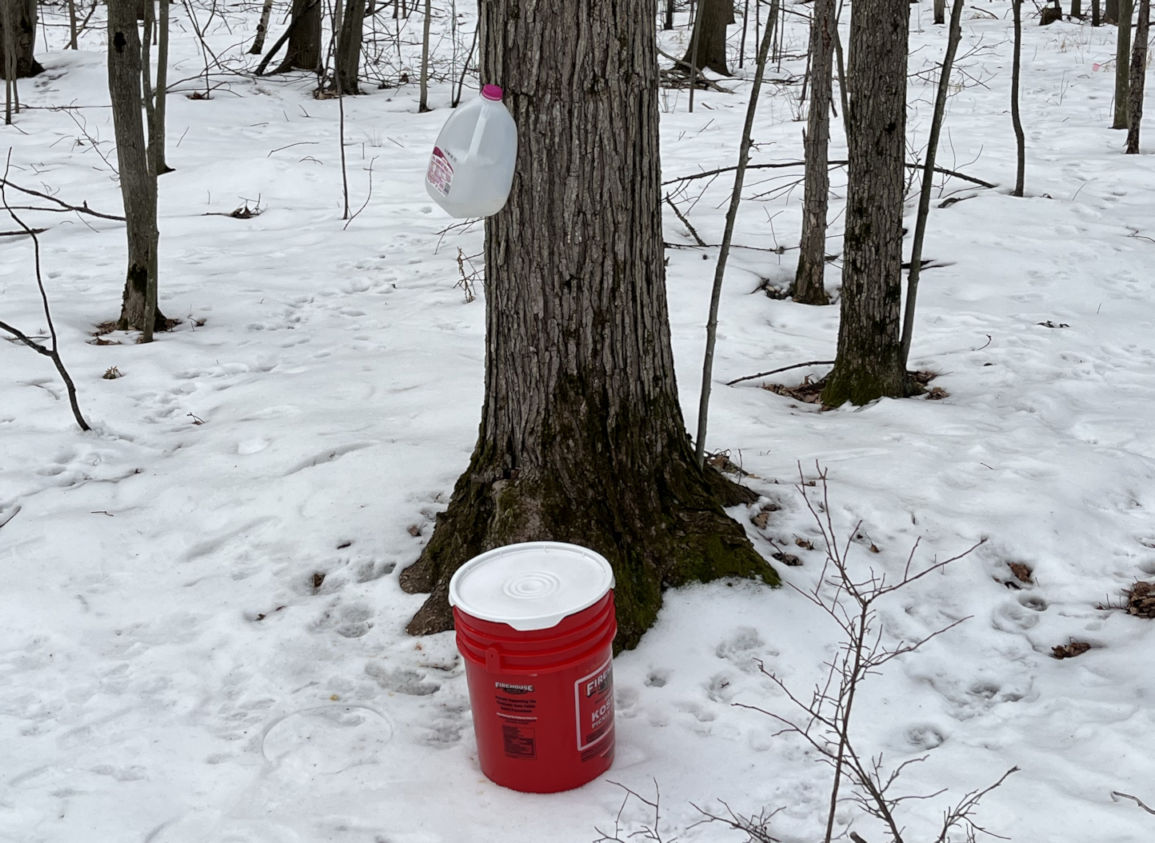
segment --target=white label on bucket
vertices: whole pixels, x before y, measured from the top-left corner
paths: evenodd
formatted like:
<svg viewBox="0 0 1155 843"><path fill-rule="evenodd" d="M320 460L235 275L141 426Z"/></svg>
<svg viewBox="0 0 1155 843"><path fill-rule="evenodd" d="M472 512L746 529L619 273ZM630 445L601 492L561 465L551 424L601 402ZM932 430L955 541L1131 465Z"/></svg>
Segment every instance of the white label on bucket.
<svg viewBox="0 0 1155 843"><path fill-rule="evenodd" d="M578 751L585 750L609 734L613 724L613 695L612 658L593 672L575 682L575 695Z"/></svg>
<svg viewBox="0 0 1155 843"><path fill-rule="evenodd" d="M435 146L430 159L426 177L427 182L444 196L448 197L452 183L454 169L444 152L440 148Z"/></svg>

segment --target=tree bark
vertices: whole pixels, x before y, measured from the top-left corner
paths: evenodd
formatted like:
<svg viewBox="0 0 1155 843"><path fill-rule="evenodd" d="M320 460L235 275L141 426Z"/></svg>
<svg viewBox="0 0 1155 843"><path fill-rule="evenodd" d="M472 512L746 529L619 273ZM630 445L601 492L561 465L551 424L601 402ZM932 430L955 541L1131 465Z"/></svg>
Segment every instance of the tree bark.
<svg viewBox="0 0 1155 843"><path fill-rule="evenodd" d="M322 32L322 6L320 0L292 0L290 31L286 56L274 72L279 73L299 69L319 72L322 64L321 36Z"/></svg>
<svg viewBox="0 0 1155 843"><path fill-rule="evenodd" d="M7 6L6 15L0 17L0 72L7 68L9 51L15 56L15 78L24 78L34 76L42 72L44 68L34 59L35 34L37 19L37 0L1 0ZM10 32L3 21L10 15L13 21Z"/></svg>
<svg viewBox="0 0 1155 843"><path fill-rule="evenodd" d="M1114 116L1112 129L1127 129L1130 124L1129 118L1130 92L1129 76L1131 52L1132 15L1134 7L1134 0L1118 0L1117 39Z"/></svg>
<svg viewBox="0 0 1155 843"><path fill-rule="evenodd" d="M1021 120L1019 101L1021 66L1022 28L1022 0L1012 0L1013 28L1013 44L1011 90L1011 109L1012 125L1016 140L1017 161L1015 186L1012 195L1018 197L1023 197L1025 184L1025 135Z"/></svg>
<svg viewBox="0 0 1155 843"><path fill-rule="evenodd" d="M424 113L430 110L428 106L428 81L429 71L432 0L425 0L423 20L422 52L420 70L419 95L418 112Z"/></svg>
<svg viewBox="0 0 1155 843"><path fill-rule="evenodd" d="M1139 154L1140 131L1143 112L1143 105L1148 47L1150 0L1138 0L1138 19L1136 27L1134 45L1131 57L1128 118L1129 122L1126 150L1127 154Z"/></svg>
<svg viewBox="0 0 1155 843"><path fill-rule="evenodd" d="M365 10L366 6L364 0L346 0L339 31L335 61L336 79L342 94L356 95L361 93L358 82Z"/></svg>
<svg viewBox="0 0 1155 843"><path fill-rule="evenodd" d="M883 396L901 397L913 391L901 362L900 325L903 196L904 192L907 49L910 7L908 0L857 0L851 14L848 85L849 89L848 185L840 321L836 361L821 395L824 405L863 404Z"/></svg>
<svg viewBox="0 0 1155 843"><path fill-rule="evenodd" d="M482 80L502 84L519 132L517 175L506 208L486 221L486 389L478 440L470 462L420 559L400 575L403 589L433 593L407 626L414 635L449 629L453 621L447 602L449 578L460 565L483 550L519 541L551 539L585 545L604 555L614 567L619 646L633 647L657 615L663 587L722 576L747 575L778 582L772 568L754 552L742 528L725 514L719 502L751 498L715 473L697 470L678 402L665 294L661 221L655 16L651 0L597 0L560 4L543 0L491 0L481 6Z"/></svg>
<svg viewBox="0 0 1155 843"><path fill-rule="evenodd" d="M830 302L824 286L829 184L828 155L835 29L836 25L834 0L815 0L810 30L811 98L804 146L805 170L802 229L799 258L792 294L793 301L815 305L826 305Z"/></svg>
<svg viewBox="0 0 1155 843"><path fill-rule="evenodd" d="M726 53L726 38L727 26L734 22L732 0L700 0L689 49L682 60L697 69L708 69L725 76L729 76Z"/></svg>
<svg viewBox="0 0 1155 843"><path fill-rule="evenodd" d="M265 40L267 36L268 25L274 0L263 0L262 11L259 20L253 44L249 51L250 54L259 55L263 52Z"/></svg>
<svg viewBox="0 0 1155 843"><path fill-rule="evenodd" d="M126 219L128 261L121 313L117 326L119 330L162 331L166 326L166 319L155 306L155 286L150 304L150 284L155 285L156 254L158 240L156 218L156 177L150 172L142 111L142 47L137 27L138 4L132 0L110 0L108 4L108 75L120 184Z"/></svg>

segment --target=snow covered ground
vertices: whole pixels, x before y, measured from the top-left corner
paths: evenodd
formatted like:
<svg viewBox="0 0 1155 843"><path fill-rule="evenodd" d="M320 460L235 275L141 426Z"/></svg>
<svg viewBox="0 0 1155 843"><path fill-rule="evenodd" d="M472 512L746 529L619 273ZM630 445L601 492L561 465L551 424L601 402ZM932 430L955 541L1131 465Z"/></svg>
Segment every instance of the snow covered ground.
<svg viewBox="0 0 1155 843"><path fill-rule="evenodd" d="M91 216L18 210L40 234L42 269L63 354L94 432L77 430L50 361L15 343L0 343L0 833L3 841L282 842L590 841L613 830L627 789L661 803L661 840L744 840L697 811L778 812L768 827L784 842L821 839L831 775L804 743L750 705L788 717L798 714L758 664L806 697L840 642L832 620L792 590L723 583L675 591L639 648L616 659L617 760L609 774L572 793L523 795L492 785L479 771L463 671L451 633L413 640L403 627L423 598L400 592L397 573L416 558L474 442L482 397L484 301L465 301L456 257L481 251L481 226L451 230L420 184L431 143L447 112L449 82L433 85L433 113L418 116L413 83L343 101L353 221L343 221L337 102L312 99L312 79L215 73L211 99L189 99L199 82L181 82L169 100L169 174L161 179L161 309L182 324L149 346L117 333L93 343L94 325L117 316L125 269L123 225ZM859 750L891 765L926 756L902 774L894 793L938 797L904 802L898 810L908 841L934 840L944 808L1020 767L975 813L978 823L1010 840L1133 843L1155 838L1155 818L1115 790L1155 803L1155 623L1111 608L1136 579L1155 579L1155 300L1155 140L1130 157L1110 125L1115 28L1070 23L1025 27L1023 110L1028 149L1027 198L1013 199L1014 145L1009 116L1009 4L998 0L969 11L939 163L1000 185L992 190L946 178L931 216L912 365L937 372L943 399L888 400L826 412L732 378L833 355L838 313L768 298L758 287L792 277L801 188L744 203L723 302L708 448L728 452L765 500L735 513L763 552L793 552L803 564L778 569L802 591L815 587L824 558L815 523L793 483L827 469L833 522L844 540L861 521L850 564L897 576L917 540L916 565L981 547L879 605L887 642L911 641L967 618L862 685L854 729ZM49 11L44 75L20 84L25 110L2 132L13 183L108 213L120 213L100 29L66 53L60 13ZM734 163L750 61L723 92L662 93L665 178ZM692 430L714 249L671 248L668 284L683 406ZM0 237L0 318L33 335L46 333L29 238ZM799 84L770 85L757 118L755 163L800 160ZM719 243L729 176L680 196L681 208L707 243ZM256 7L219 7L209 43L226 62L242 67ZM912 7L913 71L931 70L945 40L926 3ZM184 7L174 7L173 80L197 76L204 64ZM911 75L912 160L923 147L936 78ZM882 828L850 801L838 808L838 833L883 841ZM805 21L788 18L780 78L802 75ZM622 838L654 822L652 810L630 796L618 821ZM752 172L750 198L802 175L798 169ZM667 241L690 247L687 229L667 210ZM1052 648L1077 640L1092 646L1078 658L1053 659ZM411 45L384 73L414 68ZM49 206L8 189L11 205ZM766 504L777 506L762 529L753 520ZM1029 567L1031 582L1016 581L1010 563ZM777 376L791 385L822 367ZM832 158L846 157L837 125Z"/></svg>

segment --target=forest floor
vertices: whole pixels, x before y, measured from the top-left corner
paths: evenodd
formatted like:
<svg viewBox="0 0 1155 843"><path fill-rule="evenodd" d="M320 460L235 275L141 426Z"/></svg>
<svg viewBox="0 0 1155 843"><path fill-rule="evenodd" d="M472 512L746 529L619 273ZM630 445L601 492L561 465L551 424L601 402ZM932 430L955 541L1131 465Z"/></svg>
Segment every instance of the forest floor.
<svg viewBox="0 0 1155 843"><path fill-rule="evenodd" d="M388 11L377 20L365 96L316 101L308 74L254 78L248 48L259 4L176 7L168 119L168 173L160 181L160 307L181 324L149 345L96 326L117 316L125 272L124 226L7 189L7 201L38 234L39 262L62 354L93 432L76 429L51 362L13 341L0 346L0 841L405 843L622 840L741 841L745 836L699 813L767 815L774 839L803 843L822 838L832 774L808 744L767 713L801 724L800 713L766 671L805 700L839 652L840 630L805 594L822 590L826 544L811 509L827 476L829 522L855 576L895 576L976 549L877 604L882 643L895 648L960 622L862 683L852 730L861 753L902 774L892 788L907 841L934 841L946 809L1018 767L973 814L980 826L1011 841L1145 843L1155 837L1155 741L1155 631L1140 582L1155 580L1155 201L1155 127L1133 157L1111 124L1115 29L1075 21L1025 28L1022 105L1028 157L1025 198L1011 197L1016 153L1009 115L1010 3L998 0L967 11L939 164L998 185L990 190L949 176L936 180L914 340L911 367L934 372L939 395L827 410L762 387L769 379L793 388L826 373L821 365L725 387L726 380L834 355L839 307L806 307L764 294L791 281L800 225L801 167L751 172L723 294L708 447L741 469L760 502L731 511L792 588L726 582L674 590L641 646L615 659L617 759L610 772L578 790L543 797L501 789L480 773L463 670L451 633L410 639L403 627L424 598L400 591L397 574L416 559L475 443L483 390L485 285L459 270L459 254L480 268L482 225L452 226L426 196L421 178L473 31L473 14L440 15L431 113L418 114L415 68L421 18L414 14L394 46ZM19 85L23 109L3 131L10 183L109 214L120 214L99 6L78 51L65 51L62 9L47 5L43 75ZM660 95L665 180L735 163L753 50L738 70L736 25L729 93L670 89ZM666 205L669 302L682 405L692 431L716 247L701 247ZM754 162L801 162L806 6L793 7L757 118ZM0 318L47 343L33 241L0 227ZM921 157L945 35L923 3L911 5L910 158ZM720 243L729 175L665 186L705 244ZM882 827L849 798L835 814L838 839L887 840ZM830 253L839 253L845 170L833 169ZM352 218L343 220L341 109ZM679 55L686 37L684 14L664 46ZM206 77L197 27L220 62ZM830 158L847 157L837 120ZM829 265L828 290L839 290L838 260Z"/></svg>

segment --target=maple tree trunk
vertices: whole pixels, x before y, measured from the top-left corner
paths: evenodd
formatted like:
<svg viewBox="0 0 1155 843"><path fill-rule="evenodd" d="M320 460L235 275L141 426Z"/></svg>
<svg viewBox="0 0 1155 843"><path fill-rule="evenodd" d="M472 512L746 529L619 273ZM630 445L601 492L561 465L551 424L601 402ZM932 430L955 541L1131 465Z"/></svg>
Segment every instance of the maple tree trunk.
<svg viewBox="0 0 1155 843"><path fill-rule="evenodd" d="M419 560L400 575L403 589L432 593L407 627L414 634L442 631L453 624L447 600L449 578L460 565L484 550L522 540L572 541L603 554L614 568L619 647L633 647L655 618L666 586L730 575L756 576L777 583L773 569L753 550L742 527L725 514L721 504L752 500L752 494L695 463L677 397L665 293L661 214L655 17L651 0L601 0L549 6L550 14L527 14L524 0L492 0L481 7L482 82L502 84L519 132L517 173L507 207L486 221L486 390L479 436L471 459Z"/></svg>
<svg viewBox="0 0 1155 843"><path fill-rule="evenodd" d="M848 78L849 95L848 180L840 318L836 362L823 390L822 400L825 405L863 404L881 397L902 397L911 390L901 358L900 321L902 270L903 204L905 181L905 142L907 51L910 6L908 0L858 0L852 7Z"/></svg>

